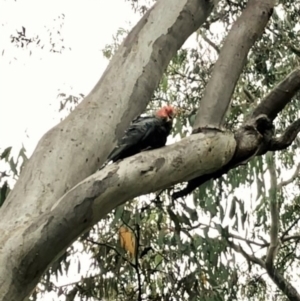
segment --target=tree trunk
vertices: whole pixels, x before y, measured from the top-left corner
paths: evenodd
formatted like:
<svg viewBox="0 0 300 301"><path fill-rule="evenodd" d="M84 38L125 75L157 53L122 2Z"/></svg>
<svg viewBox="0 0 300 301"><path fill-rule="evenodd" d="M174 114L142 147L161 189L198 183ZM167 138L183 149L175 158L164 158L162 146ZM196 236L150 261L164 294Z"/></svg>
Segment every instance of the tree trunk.
<svg viewBox="0 0 300 301"><path fill-rule="evenodd" d="M23 300L33 289L48 266L69 244L111 210L131 197L156 190L218 168L229 160L233 154L236 145L231 134L213 133L207 136L201 134L189 138L177 145L153 152L148 152L107 168L90 177L101 165L132 119L144 111L168 63L185 41L207 18L213 7L212 2L205 0L161 0L143 17L126 38L101 78L92 91L72 113L63 121L44 135L22 173L18 181L1 209L0 268L0 301ZM187 152L190 159L186 163L182 149ZM135 164L126 170L130 160L134 160ZM144 187L135 184L139 179ZM216 159L216 148L219 154ZM174 173L174 177L167 176Z"/></svg>

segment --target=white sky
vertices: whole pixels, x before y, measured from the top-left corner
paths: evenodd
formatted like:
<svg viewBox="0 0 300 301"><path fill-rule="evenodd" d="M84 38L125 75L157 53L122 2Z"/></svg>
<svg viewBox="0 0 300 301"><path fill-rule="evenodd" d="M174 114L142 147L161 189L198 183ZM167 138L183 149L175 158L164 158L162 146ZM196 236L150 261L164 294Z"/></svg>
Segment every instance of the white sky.
<svg viewBox="0 0 300 301"><path fill-rule="evenodd" d="M17 151L23 142L30 156L38 141L45 132L59 121L58 111L59 101L56 96L60 92L71 93L75 94L80 93L87 94L99 79L108 62L103 56L101 51L105 45L112 43L112 35L121 27L130 28L129 21L133 26L139 18L133 11L129 2L122 0L55 0L49 1L39 0L6 1L0 0L0 51L5 53L0 57L0 125L1 131L0 148L15 146ZM42 50L33 45L30 47L33 55L29 56L29 50L18 48L10 42L10 35L20 31L23 25L29 37L39 35L46 47ZM61 30L64 45L66 49L62 54L49 52L49 35L46 30L58 27L60 23L56 20L62 13L65 14L64 24Z"/></svg>

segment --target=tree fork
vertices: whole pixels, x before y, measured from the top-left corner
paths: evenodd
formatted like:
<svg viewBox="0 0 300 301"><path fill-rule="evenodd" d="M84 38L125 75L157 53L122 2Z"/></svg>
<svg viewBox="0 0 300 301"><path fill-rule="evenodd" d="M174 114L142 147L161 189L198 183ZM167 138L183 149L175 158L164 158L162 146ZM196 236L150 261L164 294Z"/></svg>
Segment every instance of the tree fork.
<svg viewBox="0 0 300 301"><path fill-rule="evenodd" d="M38 144L33 154L22 172L18 181L1 208L0 232L0 297L1 301L23 300L32 290L47 267L58 255L59 251L64 249L83 232L88 230L91 224L87 222L77 225L78 220L67 216L68 212L64 211L65 216L61 225L60 232L49 236L46 230L48 224L52 226L56 218L47 219L51 214L53 205L67 192L96 171L102 164L113 147L133 118L144 111L168 63L189 36L206 21L214 5L210 0L160 0L140 20L117 51L100 80L89 94L68 117L44 135ZM76 211L79 216L86 215L86 220L90 220L89 202L86 198L86 207L79 207L86 212ZM111 199L108 208L113 209L118 205L117 199ZM92 214L93 224L99 220L93 219L99 215ZM76 234L72 231L78 227Z"/></svg>

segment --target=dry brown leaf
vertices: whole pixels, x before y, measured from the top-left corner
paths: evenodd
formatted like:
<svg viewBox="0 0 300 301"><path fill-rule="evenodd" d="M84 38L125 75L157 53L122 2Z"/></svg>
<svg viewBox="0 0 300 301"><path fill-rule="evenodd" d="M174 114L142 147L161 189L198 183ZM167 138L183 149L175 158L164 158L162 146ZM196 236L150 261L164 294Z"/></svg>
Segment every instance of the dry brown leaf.
<svg viewBox="0 0 300 301"><path fill-rule="evenodd" d="M208 283L206 275L204 272L201 272L200 276L200 280L201 284L205 287L207 287Z"/></svg>
<svg viewBox="0 0 300 301"><path fill-rule="evenodd" d="M131 230L126 227L120 227L119 232L120 244L123 249L130 253L131 257L131 258L135 258L135 236L132 232Z"/></svg>

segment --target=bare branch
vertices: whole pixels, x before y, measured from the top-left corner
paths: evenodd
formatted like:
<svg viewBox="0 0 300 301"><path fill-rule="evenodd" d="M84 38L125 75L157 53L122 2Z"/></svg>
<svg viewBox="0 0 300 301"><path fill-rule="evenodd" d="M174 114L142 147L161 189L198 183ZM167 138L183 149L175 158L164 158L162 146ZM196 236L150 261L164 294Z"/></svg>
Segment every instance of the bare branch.
<svg viewBox="0 0 300 301"><path fill-rule="evenodd" d="M251 240L247 239L235 234L229 232L228 234L229 236L230 237L235 239L244 241L249 244L253 244L259 246L263 248L268 246L269 245L265 243L261 243Z"/></svg>
<svg viewBox="0 0 300 301"><path fill-rule="evenodd" d="M239 245L237 245L230 241L228 241L229 245L237 252L242 254L247 261L250 262L257 264L264 268L265 266L264 262L259 258L258 258L253 255L251 255L244 251L242 247Z"/></svg>
<svg viewBox="0 0 300 301"><path fill-rule="evenodd" d="M277 108L282 109L287 102L283 105L283 101L287 100L279 93L282 89L286 89L291 92L288 96L285 92L284 96L291 98L300 87L300 69L298 69L293 72L270 93L258 106L254 111L251 119L248 119L244 125L236 132L237 148L235 155L229 163L213 174L208 174L192 180L188 183L187 187L180 191L175 193L173 197L177 198L185 196L204 183L209 180L218 178L229 171L229 170L247 162L254 156L262 155L269 151L275 151L285 149L293 142L300 130L300 118L293 123L278 137L273 137L274 133L274 129L263 116L267 115L256 115L260 112L265 112L269 114L271 119L275 116L273 111L273 104L277 104ZM255 128L261 133L263 137L260 137L255 134L251 128ZM278 103L275 98L275 97L279 97ZM267 110L270 105L271 111ZM259 129L261 128L265 131L263 132ZM250 144L249 141L253 141Z"/></svg>
<svg viewBox="0 0 300 301"><path fill-rule="evenodd" d="M201 101L201 105L196 116L194 126L194 130L205 127L209 127L220 128L223 123L227 110L229 106L234 89L245 64L247 59L248 52L255 42L261 35L271 15L275 2L274 0L249 0L247 6L242 14L234 24L230 32L226 38L218 59L216 63L210 80L205 90L203 99Z"/></svg>
<svg viewBox="0 0 300 301"><path fill-rule="evenodd" d="M274 127L269 118L265 115L260 115L255 117L255 119L248 119L242 127L236 131L235 138L237 142L237 146L235 154L232 159L228 164L212 174L207 174L191 180L185 188L174 193L173 198L176 199L185 196L204 183L212 179L216 179L227 173L230 170L240 165L243 165L250 161L255 156L259 156L271 151L281 150L287 148L294 140L300 130L300 119L291 124L284 132L281 136L274 138Z"/></svg>
<svg viewBox="0 0 300 301"><path fill-rule="evenodd" d="M299 217L295 219L291 225L285 230L281 236L281 240L283 240L283 242L285 237L294 226L297 225L300 219L300 215Z"/></svg>
<svg viewBox="0 0 300 301"><path fill-rule="evenodd" d="M291 145L294 140L299 132L300 132L300 119L298 119L289 126L286 129L282 134L281 136L277 137L272 139L269 147L268 150L273 151L283 150L284 149Z"/></svg>
<svg viewBox="0 0 300 301"><path fill-rule="evenodd" d="M290 301L300 301L300 295L295 288L295 287L290 284L274 267L273 269L269 271L267 268L267 271L268 275L281 291L287 296Z"/></svg>
<svg viewBox="0 0 300 301"><path fill-rule="evenodd" d="M298 68L293 71L281 82L266 96L254 110L251 116L251 118L255 117L261 114L266 114L271 120L275 119L279 112L281 112L286 105L290 102L292 98L300 88L300 69Z"/></svg>
<svg viewBox="0 0 300 301"><path fill-rule="evenodd" d="M218 55L220 52L220 50L216 44L212 41L203 33L201 33L201 36L205 42L207 42L217 53Z"/></svg>
<svg viewBox="0 0 300 301"><path fill-rule="evenodd" d="M237 245L230 241L228 241L229 245L237 252L241 253L248 262L250 262L254 263L267 270L268 275L269 275L272 280L283 293L288 297L290 301L300 301L300 296L296 289L274 268L270 272L266 267L266 265L261 259L249 254L243 250L243 248L239 245Z"/></svg>
<svg viewBox="0 0 300 301"><path fill-rule="evenodd" d="M300 234L296 235L294 235L288 236L284 238L283 238L282 242L286 242L292 240L298 240L296 241L300 240Z"/></svg>
<svg viewBox="0 0 300 301"><path fill-rule="evenodd" d="M270 240L270 246L269 246L266 258L266 268L268 273L274 269L274 261L278 251L280 243L278 236L279 230L279 208L277 198L277 178L275 166L274 155L273 153L269 153L268 168L270 174L271 182L269 193L269 204L271 216Z"/></svg>
<svg viewBox="0 0 300 301"><path fill-rule="evenodd" d="M255 98L253 94L252 96L252 93L247 89L248 88L244 86L243 89L244 94L245 92L246 97L249 102L254 103L256 99Z"/></svg>
<svg viewBox="0 0 300 301"><path fill-rule="evenodd" d="M300 164L299 162L293 174L290 179L283 181L282 182L278 184L278 190L280 190L285 186L289 185L291 183L299 176L300 168Z"/></svg>

